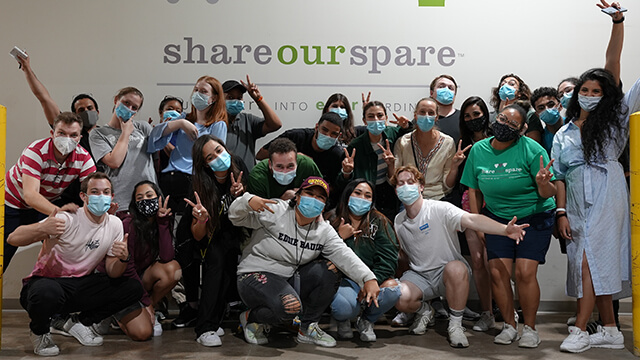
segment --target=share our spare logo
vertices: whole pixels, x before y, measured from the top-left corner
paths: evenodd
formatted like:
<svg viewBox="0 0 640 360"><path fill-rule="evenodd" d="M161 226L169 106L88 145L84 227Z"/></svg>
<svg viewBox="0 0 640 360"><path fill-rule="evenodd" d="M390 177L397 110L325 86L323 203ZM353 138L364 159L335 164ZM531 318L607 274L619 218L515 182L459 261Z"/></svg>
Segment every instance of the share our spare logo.
<svg viewBox="0 0 640 360"><path fill-rule="evenodd" d="M445 0L418 0L418 6L421 7L444 7L445 5ZM219 0L205 0L210 4L214 4L218 3ZM167 0L169 3L174 4L179 2L179 0Z"/></svg>

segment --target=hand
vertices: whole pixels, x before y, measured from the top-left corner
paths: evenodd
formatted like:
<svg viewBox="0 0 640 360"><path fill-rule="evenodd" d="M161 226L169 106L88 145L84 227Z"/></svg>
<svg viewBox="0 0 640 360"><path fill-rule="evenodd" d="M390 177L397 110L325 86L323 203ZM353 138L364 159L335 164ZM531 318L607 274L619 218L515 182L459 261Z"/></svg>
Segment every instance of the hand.
<svg viewBox="0 0 640 360"><path fill-rule="evenodd" d="M465 154L464 153L468 151L472 146L473 145L468 145L465 149L461 149L462 144L462 140L460 140L458 145L458 149L457 151L452 159L452 168L454 167L458 167L466 158Z"/></svg>
<svg viewBox="0 0 640 360"><path fill-rule="evenodd" d="M76 213L79 207L77 204L73 203L68 203L66 204L60 208L60 211L63 211L72 213Z"/></svg>
<svg viewBox="0 0 640 360"><path fill-rule="evenodd" d="M410 121L407 117L403 116L398 117L395 112L393 115L396 120L390 120L389 122L398 126L399 126L404 129L408 128Z"/></svg>
<svg viewBox="0 0 640 360"><path fill-rule="evenodd" d="M345 178L349 178L354 168L354 158L356 153L356 149L354 148L350 157L347 149L345 147L344 151L345 153L345 157L342 162L342 171L345 176Z"/></svg>
<svg viewBox="0 0 640 360"><path fill-rule="evenodd" d="M161 218L166 217L172 215L171 209L168 207L168 203L170 195L169 195L165 197L164 202L164 203L160 200L159 199L160 206L157 213L157 216Z"/></svg>
<svg viewBox="0 0 640 360"><path fill-rule="evenodd" d="M516 241L516 244L519 244L520 241L522 241L526 233L523 229L529 227L529 224L516 225L517 218L515 215L510 222L506 225L505 232L508 237Z"/></svg>
<svg viewBox="0 0 640 360"><path fill-rule="evenodd" d="M372 279L365 282L363 286L358 295L358 301L365 300L368 306L370 307L372 300L376 307L379 307L378 301L378 297L380 290L376 279Z"/></svg>
<svg viewBox="0 0 640 360"><path fill-rule="evenodd" d="M234 176L232 172L230 172L231 180L231 184L230 191L233 196L236 197L240 195L244 192L244 188L242 183L241 181L243 174L242 170L238 176L237 182L234 178Z"/></svg>
<svg viewBox="0 0 640 360"><path fill-rule="evenodd" d="M153 120L150 116L147 121L149 122L147 123L151 125L153 122Z"/></svg>
<svg viewBox="0 0 640 360"><path fill-rule="evenodd" d="M260 197L256 196L253 196L249 201L248 203L251 208L255 211L259 213L263 212L265 210L270 211L268 212L274 213L274 211L266 204L277 204L277 202L273 200L268 199L264 199Z"/></svg>
<svg viewBox="0 0 640 360"><path fill-rule="evenodd" d="M181 119L180 122L180 127L185 133L189 138L191 141L195 141L198 137L198 132L197 128L194 124L189 121L185 119Z"/></svg>
<svg viewBox="0 0 640 360"><path fill-rule="evenodd" d="M192 207L192 214L193 218L197 220L199 222L205 222L209 219L209 215L206 209L202 204L198 194L194 190L194 195L196 200L195 204L188 199L184 197L185 203L186 201L188 205Z"/></svg>
<svg viewBox="0 0 640 360"><path fill-rule="evenodd" d="M20 56L16 56L16 59L19 64L19 69L21 69L25 72L31 72L30 62L30 58L28 55L27 58L23 58Z"/></svg>
<svg viewBox="0 0 640 360"><path fill-rule="evenodd" d="M248 74L246 77L247 79L247 83L245 83L241 80L242 85L247 89L247 92L256 103L260 102L258 100L262 97L257 85L256 84L251 82L251 81Z"/></svg>
<svg viewBox="0 0 640 360"><path fill-rule="evenodd" d="M64 233L65 227L65 220L61 218L57 218L56 216L58 212L58 208L54 208L52 212L44 221L40 223L39 229L50 237L57 237Z"/></svg>
<svg viewBox="0 0 640 360"><path fill-rule="evenodd" d="M364 106L370 102L371 92L370 90L368 93L365 100L365 94L363 93L361 93L362 97L362 106L364 109Z"/></svg>
<svg viewBox="0 0 640 360"><path fill-rule="evenodd" d="M562 216L562 217L557 218L556 222L559 233L559 235L563 238L567 240L572 240L572 235L569 221L567 217L566 216Z"/></svg>
<svg viewBox="0 0 640 360"><path fill-rule="evenodd" d="M536 181L538 185L539 186L543 186L548 184L553 176L553 175L549 170L555 159L551 159L551 160L545 167L543 161L543 157L541 154L540 159L540 169L536 175Z"/></svg>
<svg viewBox="0 0 640 360"><path fill-rule="evenodd" d="M619 2L613 2L609 5L605 0L601 0L601 4L596 4L600 9L604 9L610 7L612 7L616 9L620 9L621 6L620 6ZM623 14L619 11L618 11L610 16L615 20L613 21L618 21L623 18Z"/></svg>
<svg viewBox="0 0 640 360"><path fill-rule="evenodd" d="M120 136L126 136L127 138L131 135L134 130L133 117L136 115L134 114L128 121L124 122L123 120L118 117L119 123L120 121L120 126L122 131L122 135Z"/></svg>
<svg viewBox="0 0 640 360"><path fill-rule="evenodd" d="M362 231L363 230L355 230L355 228L350 224L345 223L345 222L344 218L341 218L341 222L338 228L338 232L339 236L343 239L347 239L353 236L359 235Z"/></svg>
<svg viewBox="0 0 640 360"><path fill-rule="evenodd" d="M298 190L298 188L293 188L295 189L290 189L286 191L283 194L280 198L281 199L286 201L287 200L293 199Z"/></svg>
<svg viewBox="0 0 640 360"><path fill-rule="evenodd" d="M117 203L113 202L111 202L110 207L107 212L107 213L111 215L115 215L119 208L119 205Z"/></svg>
<svg viewBox="0 0 640 360"><path fill-rule="evenodd" d="M112 246L111 251L113 255L114 256L121 260L126 261L129 255L127 241L128 243L128 233L126 233L122 241L115 241Z"/></svg>
<svg viewBox="0 0 640 360"><path fill-rule="evenodd" d="M395 163L395 157L391 151L390 149L390 145L388 139L386 141L386 148L384 147L379 143L377 145L379 148L383 150L383 158L388 167L393 167Z"/></svg>

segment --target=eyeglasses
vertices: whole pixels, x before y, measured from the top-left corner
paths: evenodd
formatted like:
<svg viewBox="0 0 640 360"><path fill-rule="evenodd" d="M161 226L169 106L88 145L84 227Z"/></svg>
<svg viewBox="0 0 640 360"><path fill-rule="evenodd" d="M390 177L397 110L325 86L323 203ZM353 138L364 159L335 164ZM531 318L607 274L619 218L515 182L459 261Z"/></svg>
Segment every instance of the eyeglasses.
<svg viewBox="0 0 640 360"><path fill-rule="evenodd" d="M512 120L509 120L506 115L502 114L498 114L496 118L496 120L507 125L512 128L517 129L519 129L521 125L517 122Z"/></svg>

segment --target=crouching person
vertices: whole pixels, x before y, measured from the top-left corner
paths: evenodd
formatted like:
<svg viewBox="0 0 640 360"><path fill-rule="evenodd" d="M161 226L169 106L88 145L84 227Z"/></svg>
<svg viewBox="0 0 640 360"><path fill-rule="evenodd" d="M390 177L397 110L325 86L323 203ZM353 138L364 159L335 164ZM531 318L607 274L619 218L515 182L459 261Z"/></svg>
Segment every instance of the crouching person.
<svg viewBox="0 0 640 360"><path fill-rule="evenodd" d="M81 185L81 196L84 206L75 213L53 211L49 217L38 223L18 227L8 238L8 242L15 246L24 246L40 241L44 242L32 273L24 279L20 299L21 304L27 311L31 320L29 325L35 354L45 356L58 355L59 349L53 342L50 331L50 317L55 314L80 312L68 319L64 326L65 330L85 346L102 346L103 338L91 331L90 326L138 301L142 294L142 286L134 279L120 277L126 268L129 257L127 246L127 236L123 234L122 222L116 217L107 213L113 198L112 185L105 173L95 172L84 179ZM106 273L97 273L93 270L106 256Z"/></svg>

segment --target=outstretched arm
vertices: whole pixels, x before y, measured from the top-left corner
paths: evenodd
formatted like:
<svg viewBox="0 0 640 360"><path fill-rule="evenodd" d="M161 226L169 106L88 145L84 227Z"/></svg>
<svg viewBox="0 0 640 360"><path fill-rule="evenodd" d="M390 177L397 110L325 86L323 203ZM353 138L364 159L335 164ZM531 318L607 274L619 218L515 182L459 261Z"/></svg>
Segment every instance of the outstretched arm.
<svg viewBox="0 0 640 360"><path fill-rule="evenodd" d="M46 118L49 124L52 126L55 118L61 111L50 95L46 88L38 79L30 66L30 57L24 58L24 59L17 55L16 59L19 62L24 73L28 84L32 92L41 104Z"/></svg>
<svg viewBox="0 0 640 360"><path fill-rule="evenodd" d="M606 51L605 62L605 69L611 72L613 75L617 85L619 85L620 79L620 61L624 37L624 29L623 14L619 11L611 15L612 20L614 21L608 46ZM601 0L601 4L595 4L601 9L612 7L619 9L620 5L617 1L609 4L604 0Z"/></svg>

